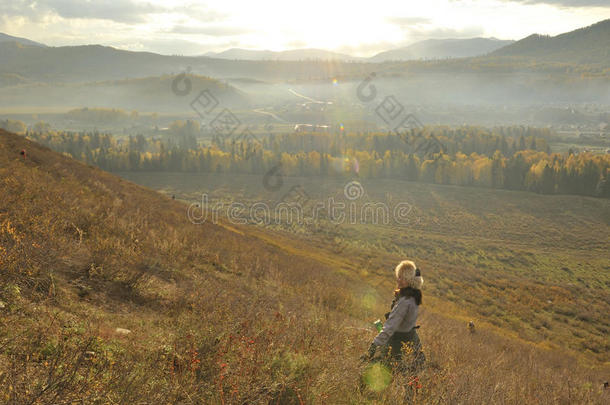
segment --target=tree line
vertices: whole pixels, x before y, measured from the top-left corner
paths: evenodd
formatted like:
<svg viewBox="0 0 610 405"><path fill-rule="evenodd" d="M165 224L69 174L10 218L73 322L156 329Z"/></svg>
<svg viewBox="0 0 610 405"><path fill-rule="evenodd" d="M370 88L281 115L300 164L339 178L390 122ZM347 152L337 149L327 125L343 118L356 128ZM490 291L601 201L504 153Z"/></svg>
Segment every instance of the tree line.
<svg viewBox="0 0 610 405"><path fill-rule="evenodd" d="M277 167L287 176L357 176L368 179L391 178L440 184L488 187L503 189L530 191L547 194L574 194L610 198L610 154L576 153L552 153L545 139L549 137L548 129L521 127L507 127L491 129L476 127L449 128L445 127L412 129L406 134L384 133L289 134L242 138L231 137L217 138L212 142L199 143L187 122L176 126L173 137L157 138L139 135L120 139L108 133L51 131L27 132L26 136L55 150L108 171L166 171L200 173L236 173L264 174Z"/></svg>

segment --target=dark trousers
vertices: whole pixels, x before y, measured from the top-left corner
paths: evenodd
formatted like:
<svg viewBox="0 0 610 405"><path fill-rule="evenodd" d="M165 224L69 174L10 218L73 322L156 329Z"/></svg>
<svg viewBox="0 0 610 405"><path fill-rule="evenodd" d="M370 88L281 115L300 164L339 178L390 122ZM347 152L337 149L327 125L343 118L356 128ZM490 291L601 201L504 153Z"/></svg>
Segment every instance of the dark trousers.
<svg viewBox="0 0 610 405"><path fill-rule="evenodd" d="M391 337L388 343L388 353L389 361L400 370L415 370L421 367L425 361L425 356L422 350L422 346L419 337L415 328L414 328L407 332L395 332Z"/></svg>

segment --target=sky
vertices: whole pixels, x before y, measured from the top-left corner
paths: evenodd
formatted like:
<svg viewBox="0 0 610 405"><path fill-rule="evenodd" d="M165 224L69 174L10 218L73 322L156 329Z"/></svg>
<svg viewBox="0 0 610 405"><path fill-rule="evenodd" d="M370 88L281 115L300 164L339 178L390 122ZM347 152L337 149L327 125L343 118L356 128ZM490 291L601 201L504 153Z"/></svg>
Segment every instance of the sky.
<svg viewBox="0 0 610 405"><path fill-rule="evenodd" d="M369 56L425 39L487 37L518 40L534 33L555 35L610 18L610 0L367 0L248 1L226 0L211 2L184 0L165 1L155 0L0 0L0 32L33 40L52 46L98 44L136 51L148 51L166 54L197 55L234 48L281 50L300 48L319 48L360 56Z"/></svg>

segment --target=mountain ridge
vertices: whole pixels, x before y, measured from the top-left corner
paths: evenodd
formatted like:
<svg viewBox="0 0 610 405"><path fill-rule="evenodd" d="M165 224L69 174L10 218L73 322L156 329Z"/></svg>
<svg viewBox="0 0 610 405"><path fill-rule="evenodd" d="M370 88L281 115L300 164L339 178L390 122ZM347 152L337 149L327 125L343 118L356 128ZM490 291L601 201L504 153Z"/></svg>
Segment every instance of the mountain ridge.
<svg viewBox="0 0 610 405"><path fill-rule="evenodd" d="M13 42L24 45L28 45L42 47L47 47L47 45L25 38L12 36L7 34L3 33L0 32L0 43L7 42Z"/></svg>
<svg viewBox="0 0 610 405"><path fill-rule="evenodd" d="M367 59L372 62L379 62L405 60L430 59L461 58L468 57L481 56L515 42L511 40L501 40L494 38L484 38L479 37L464 39L457 38L435 39L429 39L417 42L401 48L381 52Z"/></svg>
<svg viewBox="0 0 610 405"><path fill-rule="evenodd" d="M581 28L554 36L536 34L532 34L518 41L492 52L490 56L502 56L530 58L534 57L538 60L554 62L569 62L584 64L594 63L601 64L610 64L610 19L606 19L586 27Z"/></svg>
<svg viewBox="0 0 610 405"><path fill-rule="evenodd" d="M337 58L331 65L316 57L322 55L342 55L319 50L309 50L309 59L298 61L287 60L306 55L303 50L289 51L282 53L284 60L264 60L267 51L235 50L239 53L256 54L259 60L240 60L206 56L193 56L163 55L150 52L134 52L101 45L85 45L62 47L43 47L12 42L0 42L0 76L5 84L20 83L30 81L53 82L73 82L99 80L111 80L182 73L190 69L195 74L221 78L248 77L261 80L301 80L324 79L331 77L364 77L374 63L387 63L391 68L403 73L417 67L437 69L444 63L448 69L463 69L462 66L478 65L482 64L496 66L503 64L510 68L511 60L518 58L525 62L524 66L559 63L567 65L596 64L598 68L610 63L610 19L593 25L553 37L546 37L535 34L480 56L468 57L463 55L484 52L480 46L499 46L503 40L479 38L464 40L430 40L410 45L410 55L395 56L391 53L379 54L370 59L352 59L350 63ZM438 46L437 53L415 53L416 48L428 44ZM438 50L452 49L455 58L440 60ZM420 57L437 55L431 60L400 61L401 57ZM470 71L481 71L470 67Z"/></svg>

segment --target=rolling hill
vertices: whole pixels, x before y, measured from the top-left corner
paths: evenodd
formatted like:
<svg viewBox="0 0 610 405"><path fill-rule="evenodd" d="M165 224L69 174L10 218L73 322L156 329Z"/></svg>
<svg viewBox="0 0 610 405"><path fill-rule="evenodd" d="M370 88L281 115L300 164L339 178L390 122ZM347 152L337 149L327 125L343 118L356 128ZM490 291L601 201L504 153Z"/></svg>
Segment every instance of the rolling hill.
<svg viewBox="0 0 610 405"><path fill-rule="evenodd" d="M400 76L413 72L439 71L480 73L482 68L495 68L498 72L503 73L538 65L544 70L554 72L558 67L543 65L550 62L577 67L581 64L609 64L609 31L610 19L585 28L550 38L534 35L491 52L509 41L482 38L464 39L432 40L423 41L408 47L381 53L368 60L320 50L306 49L273 53L235 49L213 56L190 57L128 51L97 45L46 47L9 41L0 43L0 78L5 77L4 83L11 85L17 81L12 75L19 75L19 82L82 82L116 80L174 74L190 70L194 74L226 79L247 77L251 79L276 81L314 81L337 77L360 80L374 70ZM431 61L403 61L414 58L435 58ZM381 61L389 61L384 64L377 64Z"/></svg>
<svg viewBox="0 0 610 405"><path fill-rule="evenodd" d="M536 34L531 35L521 40L493 52L491 56L502 56L528 58L533 60L579 64L598 64L606 66L610 65L610 19L586 27L552 37Z"/></svg>
<svg viewBox="0 0 610 405"><path fill-rule="evenodd" d="M459 58L478 56L484 55L515 42L511 40L500 40L493 38L471 38L469 39L431 39L418 42L402 48L382 52L368 59L372 62L399 61L423 59L436 59Z"/></svg>
<svg viewBox="0 0 610 405"><path fill-rule="evenodd" d="M194 57L160 55L155 53L126 51L98 45L55 47L44 48L17 44L13 42L0 43L0 75L18 74L30 81L47 83L54 82L64 83L117 80L182 73L191 69L191 73L218 78L240 78L247 77L252 79L282 81L325 78L357 73L361 77L369 68L367 63L349 63L335 62L330 64L324 60L286 61L244 60L230 60L204 56Z"/></svg>
<svg viewBox="0 0 610 405"><path fill-rule="evenodd" d="M607 369L582 364L567 353L544 349L515 337L502 337L502 330L481 325L475 334L467 332L463 318L448 316L454 309L431 289L424 297L421 334L430 366L419 375L420 386L414 392L398 377L379 393L359 384L359 376L368 369L357 360L374 335L368 323L384 312L391 296L391 283L386 272L369 268L365 258L335 252L284 232L231 224L224 219L197 225L189 221L185 204L68 158L18 136L0 130L0 286L0 399L8 404L55 403L59 401L177 403L362 403L367 402L396 403L416 398L421 402L482 402L497 401L603 403L602 376L607 376ZM394 261L383 263L390 269Z"/></svg>
<svg viewBox="0 0 610 405"><path fill-rule="evenodd" d="M167 56L144 52L134 52L96 45L53 47L41 47L7 42L0 44L0 56L3 60L0 64L0 73L17 73L32 80L43 82L78 82L108 80L116 80L139 77L154 76L185 71L188 65L189 58L174 56Z"/></svg>
<svg viewBox="0 0 610 405"><path fill-rule="evenodd" d="M0 34L0 43L9 42L15 43L23 45L37 46L42 47L46 47L46 45L25 38L15 37L7 34L1 33Z"/></svg>
<svg viewBox="0 0 610 405"><path fill-rule="evenodd" d="M166 75L155 77L146 77L134 79L110 80L96 82L76 83L54 83L26 82L22 84L4 87L0 87L0 108L40 108L51 105L55 108L70 108L80 106L118 108L133 110L165 112L181 112L189 110L189 105L202 90L207 90L226 108L241 108L249 104L250 100L248 96L234 87L221 81L204 76L190 74L184 77L190 81L190 90L184 98L173 93L172 86L178 75ZM182 81L177 90L187 89Z"/></svg>
<svg viewBox="0 0 610 405"><path fill-rule="evenodd" d="M210 57L235 60L282 61L327 60L344 61L356 61L376 63L390 61L402 61L422 59L436 59L459 58L484 55L514 42L510 40L500 40L493 38L472 38L470 39L431 39L418 42L402 48L381 52L369 58L356 57L340 53L317 49L297 49L282 51L254 50L234 48L218 53L211 52L204 55Z"/></svg>

